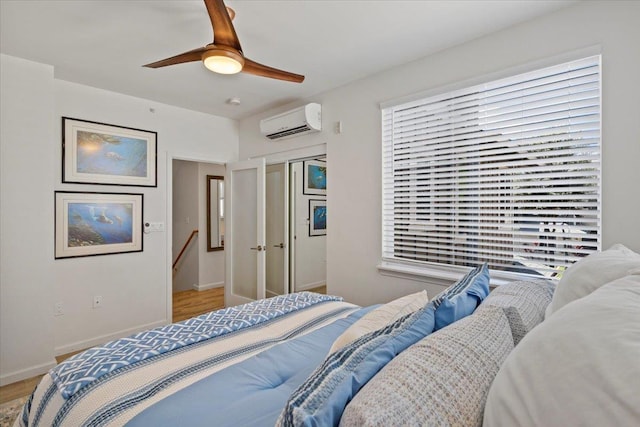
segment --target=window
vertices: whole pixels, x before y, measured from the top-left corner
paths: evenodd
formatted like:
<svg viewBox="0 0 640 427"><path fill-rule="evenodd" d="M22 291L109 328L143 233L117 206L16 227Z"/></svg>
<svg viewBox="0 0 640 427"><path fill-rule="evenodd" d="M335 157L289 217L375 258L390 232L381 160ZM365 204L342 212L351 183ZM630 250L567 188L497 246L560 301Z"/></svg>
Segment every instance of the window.
<svg viewBox="0 0 640 427"><path fill-rule="evenodd" d="M595 56L382 109L383 171L383 260L392 263L405 263L436 267L441 264L460 266L475 266L487 261L491 269L534 276L558 277L568 265L600 248L601 216L600 56Z"/></svg>

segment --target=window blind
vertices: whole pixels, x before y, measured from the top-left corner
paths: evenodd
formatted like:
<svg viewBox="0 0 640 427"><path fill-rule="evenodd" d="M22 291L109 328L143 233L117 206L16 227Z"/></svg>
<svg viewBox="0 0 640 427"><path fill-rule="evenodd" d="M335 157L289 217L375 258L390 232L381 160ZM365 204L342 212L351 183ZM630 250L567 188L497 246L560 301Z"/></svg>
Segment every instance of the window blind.
<svg viewBox="0 0 640 427"><path fill-rule="evenodd" d="M470 266L488 262L492 270L502 270L534 276L557 277L570 264L600 248L601 234L601 205L600 56L594 56L382 109L383 177L383 260Z"/></svg>

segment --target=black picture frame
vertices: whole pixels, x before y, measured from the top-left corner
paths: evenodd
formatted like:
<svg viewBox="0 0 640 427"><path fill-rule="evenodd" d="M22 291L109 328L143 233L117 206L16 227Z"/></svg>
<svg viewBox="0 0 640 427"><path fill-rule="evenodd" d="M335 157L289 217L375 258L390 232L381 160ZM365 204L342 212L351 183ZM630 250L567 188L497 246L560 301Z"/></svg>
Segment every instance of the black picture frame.
<svg viewBox="0 0 640 427"><path fill-rule="evenodd" d="M62 117L62 183L147 187L157 187L157 132L67 117Z"/></svg>
<svg viewBox="0 0 640 427"><path fill-rule="evenodd" d="M326 179L326 161L320 160L307 160L303 162L303 194L308 195L317 195L326 196L327 192Z"/></svg>
<svg viewBox="0 0 640 427"><path fill-rule="evenodd" d="M144 195L139 193L112 193L90 192L55 191L55 259L117 254L143 251L143 223Z"/></svg>
<svg viewBox="0 0 640 427"><path fill-rule="evenodd" d="M326 235L326 200L314 199L309 199L309 237L320 236Z"/></svg>

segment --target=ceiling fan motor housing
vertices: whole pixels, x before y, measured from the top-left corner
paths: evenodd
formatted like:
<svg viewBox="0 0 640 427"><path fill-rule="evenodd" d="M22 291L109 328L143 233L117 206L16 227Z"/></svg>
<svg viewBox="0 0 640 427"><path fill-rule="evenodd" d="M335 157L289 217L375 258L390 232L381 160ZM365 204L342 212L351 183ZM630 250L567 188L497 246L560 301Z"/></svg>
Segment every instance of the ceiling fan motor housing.
<svg viewBox="0 0 640 427"><path fill-rule="evenodd" d="M206 51L202 53L202 60L205 66L212 71L224 74L234 74L240 72L244 66L245 60L241 53L235 49L230 47L210 44Z"/></svg>

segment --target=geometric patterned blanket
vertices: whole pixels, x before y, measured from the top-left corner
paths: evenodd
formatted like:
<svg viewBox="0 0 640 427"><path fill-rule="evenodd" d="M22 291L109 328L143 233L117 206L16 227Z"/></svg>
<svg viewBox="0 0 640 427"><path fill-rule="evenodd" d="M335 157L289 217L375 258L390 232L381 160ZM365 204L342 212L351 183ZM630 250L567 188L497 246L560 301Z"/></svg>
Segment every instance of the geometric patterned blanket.
<svg viewBox="0 0 640 427"><path fill-rule="evenodd" d="M73 356L51 369L49 373L65 401L89 383L122 367L130 365L163 353L262 323L325 301L342 301L343 298L307 292L301 292L273 297L215 311L177 323L171 324L142 332L95 347Z"/></svg>

